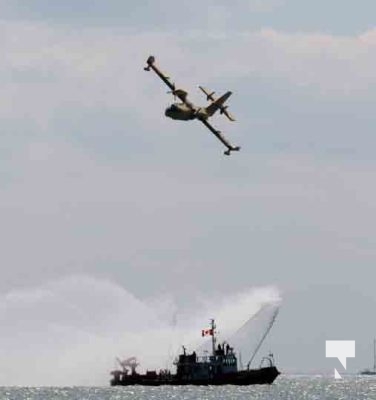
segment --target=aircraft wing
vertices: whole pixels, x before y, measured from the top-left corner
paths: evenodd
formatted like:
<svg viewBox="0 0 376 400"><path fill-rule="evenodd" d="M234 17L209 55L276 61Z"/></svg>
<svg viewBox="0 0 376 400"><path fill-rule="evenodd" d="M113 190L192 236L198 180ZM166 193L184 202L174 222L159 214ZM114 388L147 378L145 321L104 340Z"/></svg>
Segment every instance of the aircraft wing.
<svg viewBox="0 0 376 400"><path fill-rule="evenodd" d="M231 153L231 151L239 151L241 147L237 146L232 146L227 140L221 133L220 131L215 129L208 121L204 119L200 119L201 122L218 138L227 148L227 150L223 153L226 155L230 155Z"/></svg>
<svg viewBox="0 0 376 400"><path fill-rule="evenodd" d="M159 77L170 89L172 94L179 98L180 100L191 108L193 108L192 104L188 101L187 100L187 92L181 89L176 89L175 84L171 82L169 77L163 74L159 68L155 65L155 57L153 56L149 56L147 60L147 66L143 69L146 71L150 71L151 68Z"/></svg>

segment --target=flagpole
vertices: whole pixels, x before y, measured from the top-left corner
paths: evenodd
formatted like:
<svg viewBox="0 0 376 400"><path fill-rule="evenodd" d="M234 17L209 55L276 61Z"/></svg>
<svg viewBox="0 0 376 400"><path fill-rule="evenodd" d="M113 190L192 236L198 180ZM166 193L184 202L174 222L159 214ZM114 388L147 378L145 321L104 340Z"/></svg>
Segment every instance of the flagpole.
<svg viewBox="0 0 376 400"><path fill-rule="evenodd" d="M215 328L216 328L215 324L215 320L213 319L211 319L211 325L212 341L212 355L215 356L215 341L216 343L215 336Z"/></svg>

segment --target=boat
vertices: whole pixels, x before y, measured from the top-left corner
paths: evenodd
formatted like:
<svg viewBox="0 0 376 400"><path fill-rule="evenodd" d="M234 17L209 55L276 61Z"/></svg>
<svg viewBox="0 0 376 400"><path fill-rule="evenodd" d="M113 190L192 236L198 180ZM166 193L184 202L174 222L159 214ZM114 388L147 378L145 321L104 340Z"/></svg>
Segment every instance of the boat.
<svg viewBox="0 0 376 400"><path fill-rule="evenodd" d="M361 371L360 374L363 375L376 375L376 339L374 339L373 344L373 359L374 357L373 369L366 369Z"/></svg>
<svg viewBox="0 0 376 400"><path fill-rule="evenodd" d="M251 359L248 363L246 369L238 369L238 359L233 347L226 342L217 345L216 331L216 327L214 319L211 320L210 328L202 330L202 336L211 336L211 344L212 350L211 355L206 355L198 356L194 350L190 355L183 345L183 351L174 362L176 369L176 374L167 369L160 370L158 373L154 370L150 370L143 374L139 374L136 370L138 363L134 356L123 361L118 360L122 369L118 369L111 372L112 376L110 383L113 386L122 386L139 385L150 386L173 385L239 385L272 384L280 373L274 363L273 353L263 358L259 368L251 369L250 365L263 340L264 340L274 321L275 316L272 321L257 347Z"/></svg>

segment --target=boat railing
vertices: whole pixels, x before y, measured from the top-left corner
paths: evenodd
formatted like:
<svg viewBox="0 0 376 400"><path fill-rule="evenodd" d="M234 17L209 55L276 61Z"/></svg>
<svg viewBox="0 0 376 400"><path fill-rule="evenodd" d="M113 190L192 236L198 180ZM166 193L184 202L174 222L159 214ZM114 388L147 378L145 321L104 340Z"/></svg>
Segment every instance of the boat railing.
<svg viewBox="0 0 376 400"><path fill-rule="evenodd" d="M210 360L214 357L205 355L203 356L198 356L197 358L197 362L202 363L208 363L212 361Z"/></svg>
<svg viewBox="0 0 376 400"><path fill-rule="evenodd" d="M223 361L227 359L232 360L236 360L235 356L232 352L230 356L222 355L210 356L206 355L202 356L197 356L197 362L202 363L223 363Z"/></svg>

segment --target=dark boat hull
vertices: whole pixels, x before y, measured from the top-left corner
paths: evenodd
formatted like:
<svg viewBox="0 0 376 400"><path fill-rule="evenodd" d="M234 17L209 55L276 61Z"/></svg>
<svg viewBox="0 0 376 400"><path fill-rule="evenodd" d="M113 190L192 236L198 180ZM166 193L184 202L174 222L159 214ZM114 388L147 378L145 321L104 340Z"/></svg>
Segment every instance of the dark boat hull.
<svg viewBox="0 0 376 400"><path fill-rule="evenodd" d="M173 385L243 385L266 384L271 384L277 377L280 374L276 367L272 366L253 370L246 370L233 373L220 375L206 379L182 379L174 375L158 375L150 377L150 376L139 374L129 375L123 376L121 380L115 378L111 380L111 386L122 386L139 385L150 386Z"/></svg>
<svg viewBox="0 0 376 400"><path fill-rule="evenodd" d="M376 371L363 371L359 373L361 374L359 375L376 375Z"/></svg>

